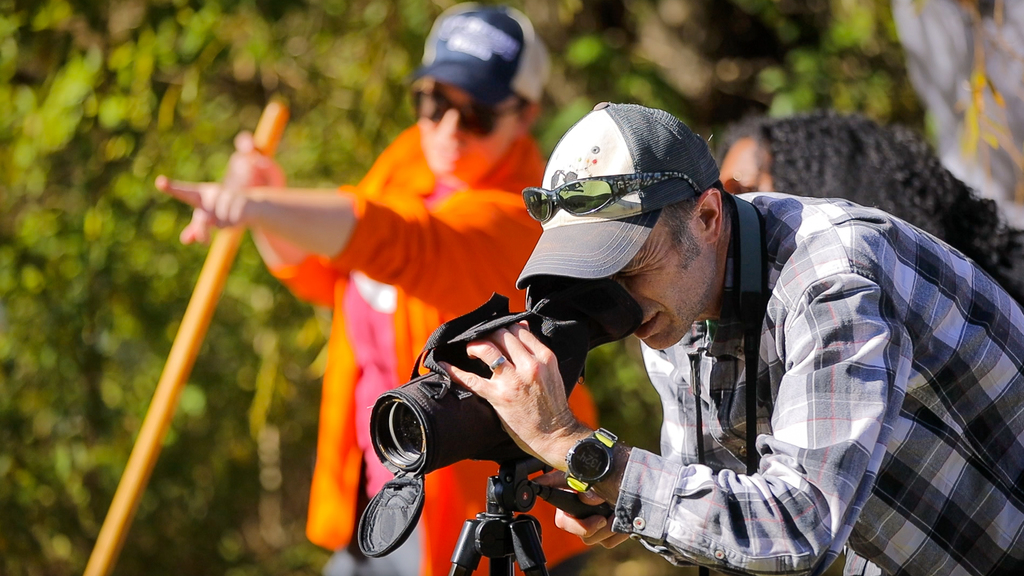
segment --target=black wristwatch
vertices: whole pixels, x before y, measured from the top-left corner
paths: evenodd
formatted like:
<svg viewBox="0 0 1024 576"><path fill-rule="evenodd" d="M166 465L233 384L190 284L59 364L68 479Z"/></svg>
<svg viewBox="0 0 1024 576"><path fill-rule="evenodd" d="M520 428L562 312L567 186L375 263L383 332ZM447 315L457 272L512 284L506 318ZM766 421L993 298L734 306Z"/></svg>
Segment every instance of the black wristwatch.
<svg viewBox="0 0 1024 576"><path fill-rule="evenodd" d="M566 456L566 461L568 470L567 481L568 485L575 490L581 492L589 490L590 486L607 478L613 469L614 453L614 445L617 440L616 436L605 429L601 428L588 437L577 442Z"/></svg>

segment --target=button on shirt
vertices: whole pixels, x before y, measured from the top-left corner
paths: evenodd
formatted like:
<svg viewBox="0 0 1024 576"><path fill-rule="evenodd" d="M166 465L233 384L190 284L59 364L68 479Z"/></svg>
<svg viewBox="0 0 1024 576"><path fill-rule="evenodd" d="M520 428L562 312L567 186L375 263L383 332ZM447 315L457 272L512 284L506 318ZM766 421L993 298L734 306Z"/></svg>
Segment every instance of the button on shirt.
<svg viewBox="0 0 1024 576"><path fill-rule="evenodd" d="M759 473L745 475L745 364L742 351L743 329L733 314L731 276L728 272L722 316L712 341L703 323L667 351L644 348L645 367L664 404L661 455L633 448L621 486L612 529L640 536L642 543L674 562L695 562L723 569L762 573L822 573L846 546L849 557L869 560L891 575L1024 574L1024 316L1019 305L968 259L933 238L884 213L839 200L798 198L777 194L746 195L765 218L770 297L761 335L757 385ZM707 465L697 464L696 434L703 434ZM702 410L704 430L695 430L696 409Z"/></svg>

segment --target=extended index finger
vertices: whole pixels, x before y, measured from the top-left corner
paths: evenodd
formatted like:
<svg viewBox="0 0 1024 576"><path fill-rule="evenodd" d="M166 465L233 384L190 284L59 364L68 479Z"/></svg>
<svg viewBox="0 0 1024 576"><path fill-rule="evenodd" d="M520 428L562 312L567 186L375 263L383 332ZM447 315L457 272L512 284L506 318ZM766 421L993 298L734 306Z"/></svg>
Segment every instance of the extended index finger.
<svg viewBox="0 0 1024 576"><path fill-rule="evenodd" d="M202 183L172 180L162 174L156 178L155 185L157 189L168 194L189 205L198 208L202 208Z"/></svg>

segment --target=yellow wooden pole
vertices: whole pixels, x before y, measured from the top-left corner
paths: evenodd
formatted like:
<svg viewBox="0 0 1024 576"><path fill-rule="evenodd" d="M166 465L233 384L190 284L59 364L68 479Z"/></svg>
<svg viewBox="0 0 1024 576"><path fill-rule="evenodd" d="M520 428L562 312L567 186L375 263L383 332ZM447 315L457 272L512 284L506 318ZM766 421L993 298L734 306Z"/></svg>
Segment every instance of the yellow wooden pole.
<svg viewBox="0 0 1024 576"><path fill-rule="evenodd" d="M84 572L85 576L108 576L112 570L122 547L142 494L153 470L171 421L176 410L180 393L188 379L241 241L244 231L241 227L222 230L216 233L156 388L154 395ZM282 103L271 102L263 111L253 137L257 151L267 156L274 154L288 118L288 110Z"/></svg>

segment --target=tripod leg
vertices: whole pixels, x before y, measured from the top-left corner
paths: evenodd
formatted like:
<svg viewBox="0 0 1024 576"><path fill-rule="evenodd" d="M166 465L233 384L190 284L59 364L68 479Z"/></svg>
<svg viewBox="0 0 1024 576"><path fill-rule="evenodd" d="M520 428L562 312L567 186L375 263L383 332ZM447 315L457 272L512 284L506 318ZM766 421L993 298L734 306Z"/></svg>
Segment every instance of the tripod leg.
<svg viewBox="0 0 1024 576"><path fill-rule="evenodd" d="M478 521L474 519L467 519L464 524L451 558L452 565L448 576L467 576L475 571L478 567L481 556L480 552L476 544L476 533Z"/></svg>
<svg viewBox="0 0 1024 576"><path fill-rule="evenodd" d="M546 560L541 544L539 522L530 515L522 514L510 525L516 561L523 572L528 576L548 576L548 572L545 564Z"/></svg>
<svg viewBox="0 0 1024 576"><path fill-rule="evenodd" d="M489 556L490 567L489 576L514 576L514 571L513 556L501 556L503 557L491 558Z"/></svg>

